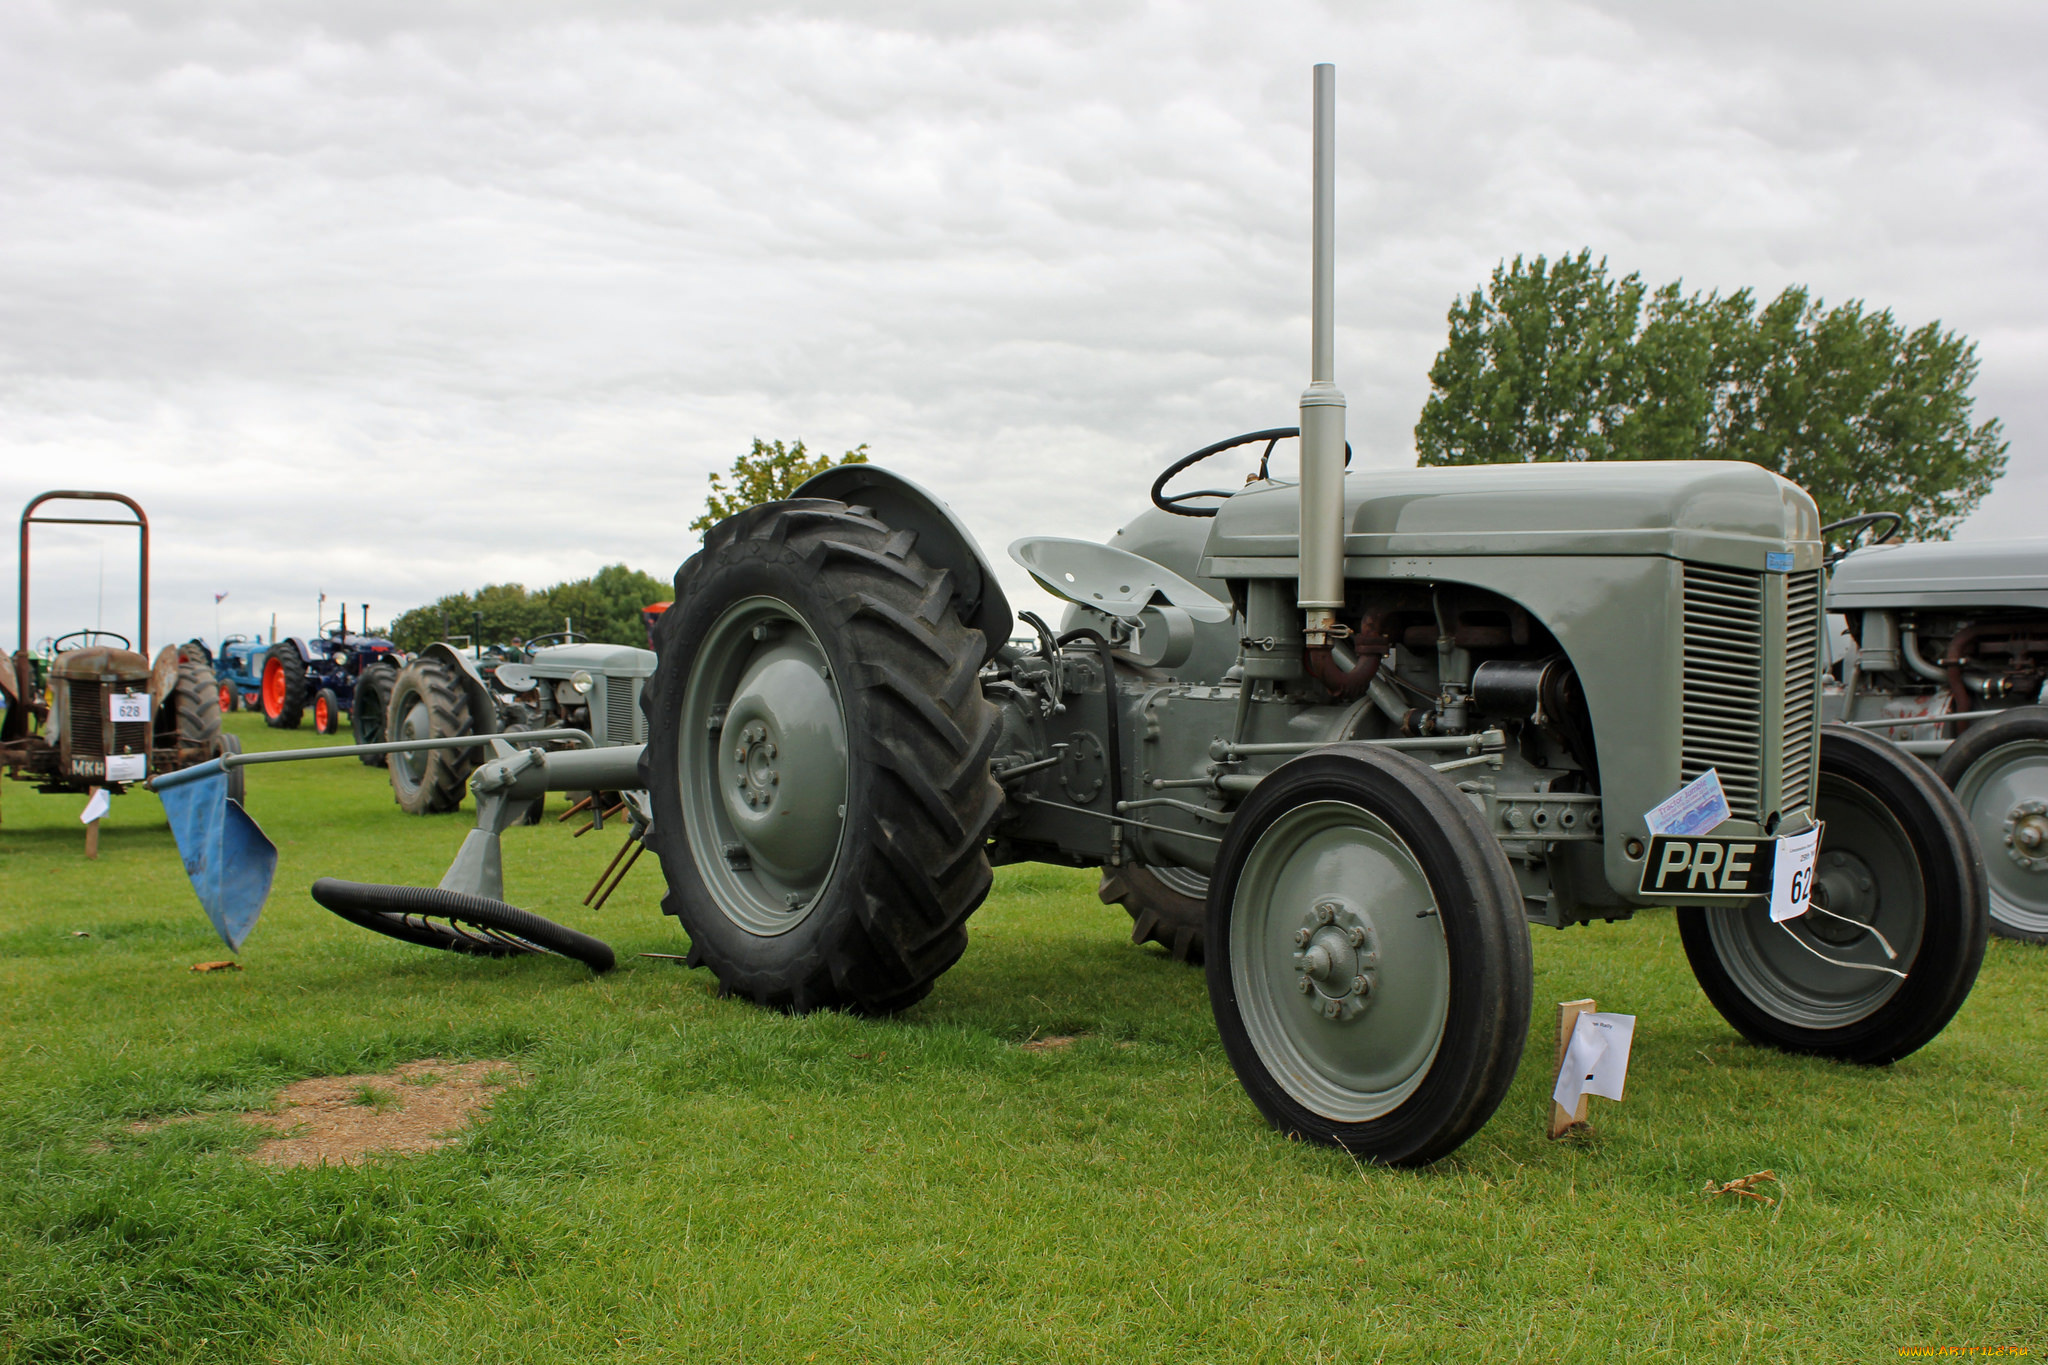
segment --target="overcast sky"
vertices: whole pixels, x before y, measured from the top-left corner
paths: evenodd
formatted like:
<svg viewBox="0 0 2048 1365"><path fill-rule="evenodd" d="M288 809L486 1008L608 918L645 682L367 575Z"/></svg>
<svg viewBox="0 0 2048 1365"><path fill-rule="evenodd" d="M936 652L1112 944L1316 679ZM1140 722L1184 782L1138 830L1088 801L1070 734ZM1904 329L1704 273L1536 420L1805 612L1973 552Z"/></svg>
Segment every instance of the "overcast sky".
<svg viewBox="0 0 2048 1365"><path fill-rule="evenodd" d="M2048 144L2042 115L2048 8L2036 3L1439 3L1420 5L1049 3L1003 9L951 3L625 5L271 0L208 5L12 2L0 25L0 514L52 486L121 489L143 502L155 527L154 641L213 633L216 591L224 629L310 631L318 592L390 612L488 581L551 582L621 560L666 578L693 548L707 480L759 435L839 451L857 443L950 499L1025 601L1003 547L1026 532L1104 537L1141 507L1153 472L1171 457L1239 430L1290 423L1306 374L1309 66L1338 64L1340 153L1338 374L1363 465L1405 466L1449 304L1508 256L1594 248L1619 273L1768 296L1793 283L1961 330L1979 342L1978 413L2007 423L2012 470L1964 535L2034 534L2048 497ZM133 536L45 529L31 634L133 620Z"/></svg>

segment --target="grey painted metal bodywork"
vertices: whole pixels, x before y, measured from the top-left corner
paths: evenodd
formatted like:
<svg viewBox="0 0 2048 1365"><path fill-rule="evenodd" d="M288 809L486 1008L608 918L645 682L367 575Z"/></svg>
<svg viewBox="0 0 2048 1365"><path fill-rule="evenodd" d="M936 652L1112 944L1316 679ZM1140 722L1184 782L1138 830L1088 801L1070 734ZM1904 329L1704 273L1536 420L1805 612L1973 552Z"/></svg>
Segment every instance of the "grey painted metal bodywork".
<svg viewBox="0 0 2048 1365"><path fill-rule="evenodd" d="M1119 724L1127 757L1125 822L1110 821L1094 776L1110 740L1098 662L1082 651L1062 661L1063 707L1011 705L1002 767L1057 751L1060 762L1010 780L1014 813L998 835L1018 841L1013 856L1113 863L1124 856L1206 872L1235 799L1295 751L1350 738L1419 746L1465 787L1516 860L1533 918L1554 924L1625 915L1639 905L1646 812L1685 781L1688 575L1721 574L1758 585L1757 631L1740 642L1754 669L1757 807L1723 826L1728 835L1795 833L1809 827L1819 679L1815 653L1787 665L1795 578L1804 584L1804 639L1818 633L1819 522L1812 500L1793 484L1747 463L1680 463L1505 466L1354 473L1345 479L1344 578L1353 603L1399 595L1447 604L1510 603L1528 613L1532 641L1555 641L1581 687L1597 746L1597 772L1573 779L1574 764L1555 755L1533 764L1481 716L1466 734L1400 735L1441 681L1435 649L1395 647L1391 666L1366 696L1336 705L1301 673L1302 619L1293 613L1299 497L1292 484L1258 484L1225 501L1207 529L1194 577L1222 584L1239 609L1229 634L1246 636L1242 682L1214 667L1168 674L1119 665ZM1802 718L1808 740L1786 754L1787 714Z"/></svg>
<svg viewBox="0 0 2048 1365"><path fill-rule="evenodd" d="M2048 611L2048 541L2034 539L1958 543L1942 542L1872 546L1852 552L1834 567L1827 585L1827 611L1842 612L1861 609L2014 607Z"/></svg>

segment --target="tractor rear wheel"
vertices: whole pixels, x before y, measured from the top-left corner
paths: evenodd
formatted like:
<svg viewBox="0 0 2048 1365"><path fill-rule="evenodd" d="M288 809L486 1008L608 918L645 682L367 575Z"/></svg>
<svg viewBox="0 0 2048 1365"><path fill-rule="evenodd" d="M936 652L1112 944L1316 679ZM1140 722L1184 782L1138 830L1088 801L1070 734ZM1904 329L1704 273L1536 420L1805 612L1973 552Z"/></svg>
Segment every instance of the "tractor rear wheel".
<svg viewBox="0 0 2048 1365"><path fill-rule="evenodd" d="M997 713L978 687L987 641L958 618L956 578L917 555L913 536L835 500L809 499L756 506L718 524L677 574L675 603L659 625L658 664L641 703L648 721L647 775L655 816L646 840L662 861L668 889L662 905L690 934L689 962L711 967L724 991L793 1013L838 1006L877 1014L902 1009L920 1000L966 947L965 922L992 884L984 839L1003 797L988 768L997 735Z"/></svg>
<svg viewBox="0 0 2048 1365"><path fill-rule="evenodd" d="M271 728L294 729L298 727L308 699L307 670L296 646L288 641L280 641L265 653L261 674L260 699L266 722Z"/></svg>
<svg viewBox="0 0 2048 1365"><path fill-rule="evenodd" d="M383 742L389 738L386 732L386 714L396 673L396 668L380 665L365 669L357 680L351 718L353 738L357 744L371 744ZM382 754L359 755L364 766L382 767L386 765L387 756Z"/></svg>
<svg viewBox="0 0 2048 1365"><path fill-rule="evenodd" d="M1206 968L1210 999L1227 1055L1248 1095L1273 1126L1290 1136L1340 1147L1366 1160L1393 1165L1425 1165L1451 1152L1487 1122L1512 1082L1527 1035L1533 990L1531 949L1521 893L1505 854L1469 801L1443 775L1400 753L1344 742L1290 760L1259 783L1228 826L1209 891Z"/></svg>
<svg viewBox="0 0 2048 1365"><path fill-rule="evenodd" d="M178 662L172 697L177 733L176 747L181 768L212 759L221 753L222 723L217 680L211 667L195 658Z"/></svg>
<svg viewBox="0 0 2048 1365"><path fill-rule="evenodd" d="M1677 911L1683 946L1703 992L1729 1022L1756 1044L1865 1064L1887 1064L1916 1050L1938 1034L1966 998L1982 962L1988 931L1986 872L1977 842L1956 799L1924 764L1878 738L1833 724L1822 730L1815 815L1825 826L1817 858L1811 911L1777 924L1763 901L1741 909L1682 907Z"/></svg>
<svg viewBox="0 0 2048 1365"><path fill-rule="evenodd" d="M1989 887L1991 932L2029 942L2048 945L2048 707L2022 707L1967 727L1960 738L1944 752L1937 772L1956 793L1983 850Z"/></svg>
<svg viewBox="0 0 2048 1365"><path fill-rule="evenodd" d="M474 733L467 698L446 665L431 658L419 658L404 666L393 680L386 716L387 734L391 741L457 737ZM474 750L448 749L389 754L388 768L395 801L409 813L419 815L452 811L461 805L467 781L475 761Z"/></svg>
<svg viewBox="0 0 2048 1365"><path fill-rule="evenodd" d="M1199 965L1204 961L1204 932L1209 879L1201 874L1174 867L1155 867L1128 861L1120 866L1102 868L1098 896L1103 903L1121 905L1133 920L1132 943L1157 942L1174 960Z"/></svg>

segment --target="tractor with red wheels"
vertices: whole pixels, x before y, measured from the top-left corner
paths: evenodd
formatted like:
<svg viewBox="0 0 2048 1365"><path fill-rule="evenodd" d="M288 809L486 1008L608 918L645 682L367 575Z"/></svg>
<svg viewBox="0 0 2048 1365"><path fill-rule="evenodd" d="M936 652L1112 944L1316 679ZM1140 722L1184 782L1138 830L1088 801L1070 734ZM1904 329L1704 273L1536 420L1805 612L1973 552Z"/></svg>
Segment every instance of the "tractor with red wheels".
<svg viewBox="0 0 2048 1365"><path fill-rule="evenodd" d="M391 683L404 656L388 638L348 629L346 608L333 627L314 637L278 637L251 660L254 665L254 701L271 728L296 729L309 711L317 734L336 734L348 719L359 742L375 742L383 737L383 715ZM367 627L367 603L361 621Z"/></svg>

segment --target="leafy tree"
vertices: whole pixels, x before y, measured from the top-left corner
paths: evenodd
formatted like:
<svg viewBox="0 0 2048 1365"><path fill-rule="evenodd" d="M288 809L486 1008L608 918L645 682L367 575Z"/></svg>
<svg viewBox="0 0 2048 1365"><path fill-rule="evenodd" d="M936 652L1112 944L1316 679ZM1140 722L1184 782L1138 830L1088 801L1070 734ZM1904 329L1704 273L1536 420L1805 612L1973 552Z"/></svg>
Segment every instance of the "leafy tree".
<svg viewBox="0 0 2048 1365"><path fill-rule="evenodd" d="M1449 339L1430 370L1432 389L1415 430L1420 464L1439 465L1555 460L1737 459L1757 463L1803 485L1815 498L1825 521L1874 510L1901 510L1923 537L1945 538L1980 502L2006 466L2008 443L1996 418L1973 426L1970 389L1979 368L1974 343L1932 322L1908 333L1887 310L1871 312L1858 300L1831 308L1794 286L1760 309L1750 291L1686 295L1677 281L1650 291L1636 273L1615 281L1585 250L1552 264L1541 256L1496 267L1487 286L1453 303Z"/></svg>
<svg viewBox="0 0 2048 1365"><path fill-rule="evenodd" d="M566 617L577 632L602 642L645 646L646 633L639 614L643 606L672 597L670 586L646 573L620 564L605 567L589 578L565 582L533 592L518 584L487 585L473 593L455 593L397 616L390 629L391 639L401 648L412 652L448 635L472 635L475 613L482 613L481 638L484 643L503 643L562 630Z"/></svg>
<svg viewBox="0 0 2048 1365"><path fill-rule="evenodd" d="M766 442L754 437L750 453L739 456L729 474L712 473L705 514L690 524L691 530L706 531L723 519L754 505L787 498L804 480L835 466L868 462L866 442L844 453L837 460L822 454L812 455L800 439L786 447L782 441Z"/></svg>

